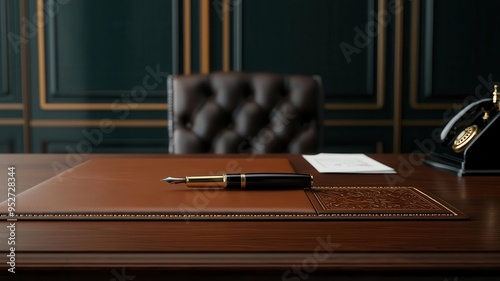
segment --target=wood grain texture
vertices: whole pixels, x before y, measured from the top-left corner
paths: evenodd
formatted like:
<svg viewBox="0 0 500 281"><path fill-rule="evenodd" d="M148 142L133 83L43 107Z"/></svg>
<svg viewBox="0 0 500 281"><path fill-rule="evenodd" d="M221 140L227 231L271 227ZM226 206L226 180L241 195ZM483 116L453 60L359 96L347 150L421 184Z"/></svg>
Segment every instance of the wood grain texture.
<svg viewBox="0 0 500 281"><path fill-rule="evenodd" d="M375 269L394 270L498 270L500 266L500 191L498 184L499 176L484 176L459 178L451 174L435 170L421 164L417 155L369 155L399 171L397 176L319 174L299 155L287 155L296 172L312 174L317 185L381 186L394 185L414 186L438 196L467 214L471 219L463 221L254 221L178 221L172 222L150 221L71 221L19 221L16 226L17 241L16 254L23 260L22 267L34 270L38 268L112 268L118 265L133 268L246 268L279 270L302 262L305 258L317 255L325 258L317 263L320 270L371 270ZM52 166L55 163L66 163L67 155L23 155L5 154L0 156L0 166L16 165L19 192L55 175ZM219 157L212 155L147 155L147 157ZM91 155L84 159L104 157L145 157L136 153L135 155ZM0 240L0 248L2 256L8 251L4 238ZM0 173L0 182L6 182L6 173ZM5 229L7 222L0 222L0 229ZM283 157L283 155L268 155L264 157ZM6 194L1 193L1 199L5 200Z"/></svg>

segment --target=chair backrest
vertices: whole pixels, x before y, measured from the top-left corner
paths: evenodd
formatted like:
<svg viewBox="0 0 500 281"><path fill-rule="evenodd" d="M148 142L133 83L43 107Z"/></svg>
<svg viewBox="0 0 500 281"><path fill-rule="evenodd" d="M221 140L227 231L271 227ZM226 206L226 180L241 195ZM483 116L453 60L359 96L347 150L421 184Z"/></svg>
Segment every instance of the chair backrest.
<svg viewBox="0 0 500 281"><path fill-rule="evenodd" d="M249 153L253 154L276 153L317 153L320 149L322 138L322 116L323 98L321 80L319 76L294 75L285 75L265 73L219 72L204 75L200 74L169 76L168 83L169 122L169 152L174 154L197 153Z"/></svg>

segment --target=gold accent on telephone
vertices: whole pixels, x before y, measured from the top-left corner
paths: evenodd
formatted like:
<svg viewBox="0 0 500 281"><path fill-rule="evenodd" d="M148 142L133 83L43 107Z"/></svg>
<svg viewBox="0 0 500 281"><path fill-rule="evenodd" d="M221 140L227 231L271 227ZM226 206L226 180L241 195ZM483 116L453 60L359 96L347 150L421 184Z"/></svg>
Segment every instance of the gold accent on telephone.
<svg viewBox="0 0 500 281"><path fill-rule="evenodd" d="M500 142L500 93L497 85L495 85L492 98L487 98L476 101L466 106L448 122L439 135L439 140L441 143L441 147L432 152L424 158L424 162L436 168L440 168L454 172L460 175L473 174L500 174L500 164L498 160L500 156L500 150L496 148Z"/></svg>
<svg viewBox="0 0 500 281"><path fill-rule="evenodd" d="M500 103L498 100L498 88L495 84L495 90L493 93L493 99L489 98L479 100L470 104L463 109L449 121L440 134L440 139L443 145L451 145L454 151L458 153L462 152L467 144L469 144L490 121L500 110ZM455 149L455 144L458 145L458 149Z"/></svg>
<svg viewBox="0 0 500 281"><path fill-rule="evenodd" d="M453 143L452 148L454 151L458 153L463 151L467 146L477 135L479 131L479 129L477 125L472 125L463 130L455 139Z"/></svg>

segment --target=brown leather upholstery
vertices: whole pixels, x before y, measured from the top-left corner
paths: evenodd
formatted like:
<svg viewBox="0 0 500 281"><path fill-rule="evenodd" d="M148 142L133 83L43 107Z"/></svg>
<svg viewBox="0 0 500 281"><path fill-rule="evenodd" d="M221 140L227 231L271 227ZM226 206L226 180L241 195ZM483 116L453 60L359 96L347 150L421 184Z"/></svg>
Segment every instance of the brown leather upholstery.
<svg viewBox="0 0 500 281"><path fill-rule="evenodd" d="M322 92L320 78L316 76L294 75L283 75L267 73L257 73L223 72L204 75L191 75L171 76L168 81L169 107L169 152L174 154L191 153L254 153L258 154L269 153L314 153L320 150L321 132Z"/></svg>

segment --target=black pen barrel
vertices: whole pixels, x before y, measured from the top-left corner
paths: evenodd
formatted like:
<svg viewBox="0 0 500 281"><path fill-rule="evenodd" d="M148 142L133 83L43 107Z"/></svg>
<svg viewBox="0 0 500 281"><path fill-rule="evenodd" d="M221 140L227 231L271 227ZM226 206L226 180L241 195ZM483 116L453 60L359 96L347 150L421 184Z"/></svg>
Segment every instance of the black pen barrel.
<svg viewBox="0 0 500 281"><path fill-rule="evenodd" d="M308 174L282 173L249 173L245 174L226 174L226 188L231 189L293 189L308 188L312 186L312 176Z"/></svg>

